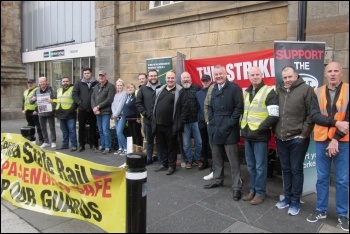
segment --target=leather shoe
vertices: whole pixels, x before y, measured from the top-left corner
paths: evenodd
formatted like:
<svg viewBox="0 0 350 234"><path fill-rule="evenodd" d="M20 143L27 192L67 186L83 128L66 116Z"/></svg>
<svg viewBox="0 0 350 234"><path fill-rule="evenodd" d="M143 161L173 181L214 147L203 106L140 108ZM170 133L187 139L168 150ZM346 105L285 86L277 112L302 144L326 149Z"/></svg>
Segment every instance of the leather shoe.
<svg viewBox="0 0 350 234"><path fill-rule="evenodd" d="M208 163L204 163L206 162L202 163L201 165L198 165L198 169L200 170L204 170L204 169L208 168Z"/></svg>
<svg viewBox="0 0 350 234"><path fill-rule="evenodd" d="M170 175L174 174L175 170L175 168L169 167L166 173L166 175Z"/></svg>
<svg viewBox="0 0 350 234"><path fill-rule="evenodd" d="M85 150L85 147L81 146L80 146L78 150L78 152L81 152Z"/></svg>
<svg viewBox="0 0 350 234"><path fill-rule="evenodd" d="M241 190L234 190L233 193L233 200L235 201L239 201L241 198Z"/></svg>
<svg viewBox="0 0 350 234"><path fill-rule="evenodd" d="M255 195L255 196L251 201L250 203L253 205L257 205L261 204L264 200L264 196Z"/></svg>
<svg viewBox="0 0 350 234"><path fill-rule="evenodd" d="M155 172L164 171L168 170L168 167L166 167L162 165L160 165L156 170L155 168Z"/></svg>
<svg viewBox="0 0 350 234"><path fill-rule="evenodd" d="M68 147L65 147L63 146L61 147L57 150L61 150L68 149Z"/></svg>
<svg viewBox="0 0 350 234"><path fill-rule="evenodd" d="M213 182L213 183L205 185L204 184L204 189L210 189L215 188L221 186L223 186L223 183L217 183Z"/></svg>
<svg viewBox="0 0 350 234"><path fill-rule="evenodd" d="M255 192L250 191L250 193L243 196L242 199L244 201L250 201L254 198L255 194Z"/></svg>

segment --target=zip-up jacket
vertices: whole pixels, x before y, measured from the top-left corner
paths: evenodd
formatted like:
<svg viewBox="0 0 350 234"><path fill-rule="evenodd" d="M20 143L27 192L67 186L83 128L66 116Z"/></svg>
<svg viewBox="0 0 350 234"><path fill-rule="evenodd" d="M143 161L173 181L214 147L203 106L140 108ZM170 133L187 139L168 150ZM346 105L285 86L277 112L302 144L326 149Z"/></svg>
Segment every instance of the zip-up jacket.
<svg viewBox="0 0 350 234"><path fill-rule="evenodd" d="M97 106L99 106L99 110L101 115L112 115L112 112L111 105L113 101L116 90L114 85L107 80L107 81L102 87L100 84L96 85L93 89L93 92L91 96L91 107L92 109Z"/></svg>
<svg viewBox="0 0 350 234"><path fill-rule="evenodd" d="M93 78L91 78L90 87L89 86L85 79L83 78L75 83L74 86L72 93L72 96L75 102L76 104L77 102L78 108L79 110L83 110L87 112L92 112L91 103L91 97L93 90L94 86L95 86L99 83Z"/></svg>
<svg viewBox="0 0 350 234"><path fill-rule="evenodd" d="M312 119L315 123L314 133L314 137L315 141L324 141L334 139L345 142L349 142L349 133L345 134L339 130L335 127L336 121L345 121L349 122L349 84L341 82L336 89L333 105L331 103L330 95L327 89L327 85L324 85L315 90L315 94L313 94L311 104L311 111Z"/></svg>
<svg viewBox="0 0 350 234"><path fill-rule="evenodd" d="M37 111L39 116L44 117L54 116L54 112L56 107L56 97L57 97L56 93L51 86L47 85L46 89L44 90L43 91L40 87L35 91L33 96L37 97L38 95L43 94L49 94L51 100L53 100L51 104L52 106L52 111L46 112L39 112L38 110L38 106L36 107L36 111ZM36 101L32 101L31 99L30 103L33 104L37 102L37 100L37 99L36 100Z"/></svg>

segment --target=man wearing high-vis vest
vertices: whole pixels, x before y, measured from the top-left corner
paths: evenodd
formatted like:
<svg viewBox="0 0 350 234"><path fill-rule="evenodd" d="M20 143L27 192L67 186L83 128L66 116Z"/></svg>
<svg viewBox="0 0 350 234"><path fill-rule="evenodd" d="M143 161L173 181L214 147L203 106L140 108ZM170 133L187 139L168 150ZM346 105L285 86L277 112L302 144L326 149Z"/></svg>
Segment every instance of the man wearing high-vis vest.
<svg viewBox="0 0 350 234"><path fill-rule="evenodd" d="M32 104L30 103L30 99L38 88L34 79L28 79L27 81L27 85L28 89L25 90L23 94L22 111L25 115L28 126L35 127L36 127L37 133L39 138L39 142L37 142L41 145L44 141L44 138L41 129L38 114L36 110L37 105L36 104L36 103ZM35 137L35 133L31 138L32 139L36 138ZM36 143L35 139L32 143Z"/></svg>
<svg viewBox="0 0 350 234"><path fill-rule="evenodd" d="M341 65L337 62L331 62L326 67L324 73L328 83L316 89L315 93L312 97L311 108L312 119L315 123L314 132L314 139L316 143L316 158L317 180L316 186L317 196L317 201L316 210L306 220L310 222L316 222L327 217L329 194L329 186L332 160L334 165L335 187L336 191L335 196L336 212L340 226L344 231L349 231L348 220L347 216L349 206L348 202L349 186L349 84L341 81L343 73Z"/></svg>
<svg viewBox="0 0 350 234"><path fill-rule="evenodd" d="M241 200L248 201L253 205L259 205L264 201L266 190L267 177L268 159L268 143L271 137L271 129L278 120L279 114L278 97L273 87L266 86L262 79L263 75L259 67L252 67L248 72L248 77L251 83L251 85L244 91L244 110L241 122L241 133L245 140L245 156L248 170L250 177L250 193L244 196Z"/></svg>
<svg viewBox="0 0 350 234"><path fill-rule="evenodd" d="M78 105L74 101L72 95L72 91L74 86L70 83L69 77L64 76L61 80L62 87L57 90L57 99L56 112L56 116L60 121L60 128L62 132L63 138L62 144L59 149L69 149L69 140L71 144L70 152L77 151L77 143L76 124L77 112L76 112Z"/></svg>

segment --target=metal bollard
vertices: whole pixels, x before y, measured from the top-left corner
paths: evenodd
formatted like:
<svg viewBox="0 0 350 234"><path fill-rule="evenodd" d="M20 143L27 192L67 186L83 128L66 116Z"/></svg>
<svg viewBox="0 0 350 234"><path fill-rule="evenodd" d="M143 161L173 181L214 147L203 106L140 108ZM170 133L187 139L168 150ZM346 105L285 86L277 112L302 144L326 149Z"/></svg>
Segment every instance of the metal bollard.
<svg viewBox="0 0 350 234"><path fill-rule="evenodd" d="M126 233L146 233L146 218L147 184L146 186L147 179L146 158L147 160L146 154L140 152L136 153L129 153L126 158L126 163L128 167L126 174Z"/></svg>
<svg viewBox="0 0 350 234"><path fill-rule="evenodd" d="M29 126L25 127L22 127L21 130L21 135L25 138L30 141L34 141L36 140L35 135L35 127Z"/></svg>

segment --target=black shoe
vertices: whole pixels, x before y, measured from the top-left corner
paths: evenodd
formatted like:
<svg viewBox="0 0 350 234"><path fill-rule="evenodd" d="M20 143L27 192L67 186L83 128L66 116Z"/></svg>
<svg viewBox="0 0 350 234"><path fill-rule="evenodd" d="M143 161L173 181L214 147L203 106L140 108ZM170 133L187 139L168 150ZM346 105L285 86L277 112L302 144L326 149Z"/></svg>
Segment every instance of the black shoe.
<svg viewBox="0 0 350 234"><path fill-rule="evenodd" d="M153 164L153 160L151 159L147 159L146 165L150 165Z"/></svg>
<svg viewBox="0 0 350 234"><path fill-rule="evenodd" d="M76 147L72 147L70 151L70 152L77 151L77 148Z"/></svg>
<svg viewBox="0 0 350 234"><path fill-rule="evenodd" d="M175 168L169 167L166 173L166 175L170 175L174 174L175 170Z"/></svg>
<svg viewBox="0 0 350 234"><path fill-rule="evenodd" d="M162 165L160 165L155 171L156 172L169 170L167 169L169 168Z"/></svg>
<svg viewBox="0 0 350 234"><path fill-rule="evenodd" d="M238 201L241 199L241 190L234 190L233 193L233 200Z"/></svg>
<svg viewBox="0 0 350 234"><path fill-rule="evenodd" d="M85 147L81 146L80 146L78 150L78 152L81 152L85 150Z"/></svg>
<svg viewBox="0 0 350 234"><path fill-rule="evenodd" d="M60 150L68 149L68 147L61 146L61 147L57 149Z"/></svg>
<svg viewBox="0 0 350 234"><path fill-rule="evenodd" d="M215 188L221 186L223 186L223 183L217 183L213 182L213 183L205 185L204 184L204 189L210 189Z"/></svg>
<svg viewBox="0 0 350 234"><path fill-rule="evenodd" d="M198 166L198 170L203 170L209 167L208 164L209 163L202 163L202 164Z"/></svg>

